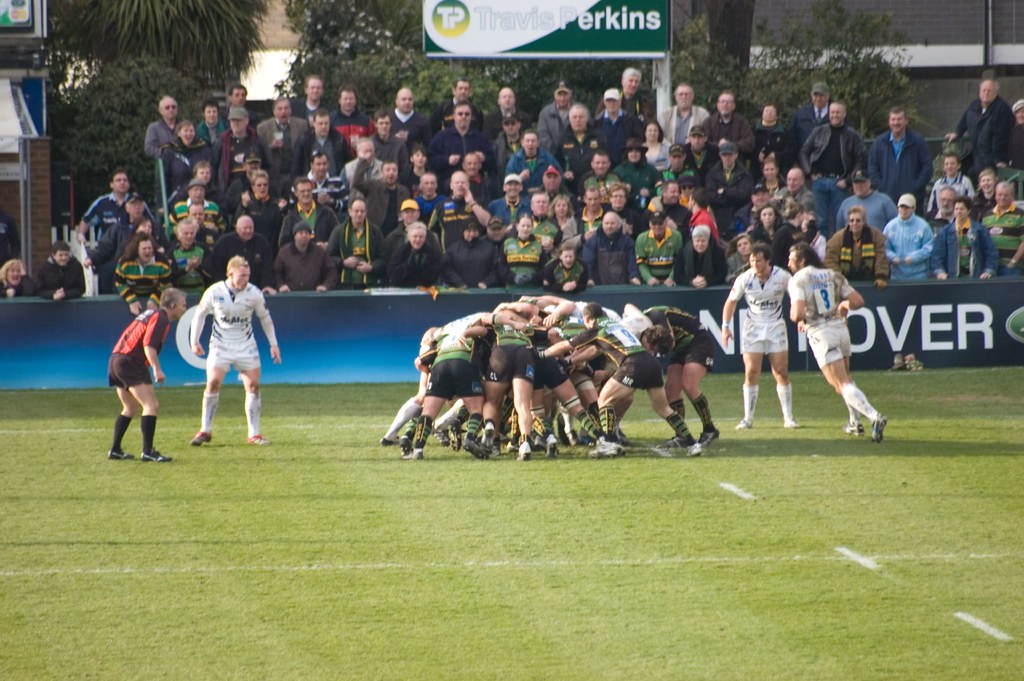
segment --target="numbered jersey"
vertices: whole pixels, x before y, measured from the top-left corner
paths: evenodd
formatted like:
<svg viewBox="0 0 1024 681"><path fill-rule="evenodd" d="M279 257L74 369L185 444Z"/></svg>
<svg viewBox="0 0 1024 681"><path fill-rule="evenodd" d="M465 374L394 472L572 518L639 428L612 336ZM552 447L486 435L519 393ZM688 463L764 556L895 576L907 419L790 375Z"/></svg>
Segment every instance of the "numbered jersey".
<svg viewBox="0 0 1024 681"><path fill-rule="evenodd" d="M791 301L805 301L805 325L810 327L842 319L838 312L838 306L841 301L853 293L854 289L843 275L829 269L820 269L808 266L799 271L789 282L788 289Z"/></svg>
<svg viewBox="0 0 1024 681"><path fill-rule="evenodd" d="M755 270L751 268L742 273L736 280L729 295L729 299L737 302L742 298L746 299L748 307L748 320L757 323L769 323L778 321L782 319L782 304L789 282L792 277L788 271L778 267L773 267L768 279L762 283L758 277Z"/></svg>
<svg viewBox="0 0 1024 681"><path fill-rule="evenodd" d="M617 365L621 365L627 358L633 355L646 352L645 348L632 332L624 326L609 318L601 318L596 328L587 331L570 339L570 342L575 349L594 345L607 357Z"/></svg>

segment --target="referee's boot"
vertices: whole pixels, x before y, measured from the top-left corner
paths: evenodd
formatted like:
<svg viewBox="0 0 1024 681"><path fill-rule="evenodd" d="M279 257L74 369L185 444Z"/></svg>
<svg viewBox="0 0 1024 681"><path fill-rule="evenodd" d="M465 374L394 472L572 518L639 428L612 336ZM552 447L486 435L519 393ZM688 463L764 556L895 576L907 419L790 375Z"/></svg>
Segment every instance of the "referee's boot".
<svg viewBox="0 0 1024 681"><path fill-rule="evenodd" d="M155 450L150 450L152 451L142 453L140 458L142 462L157 462L162 463L171 462L173 458L161 455L159 451Z"/></svg>

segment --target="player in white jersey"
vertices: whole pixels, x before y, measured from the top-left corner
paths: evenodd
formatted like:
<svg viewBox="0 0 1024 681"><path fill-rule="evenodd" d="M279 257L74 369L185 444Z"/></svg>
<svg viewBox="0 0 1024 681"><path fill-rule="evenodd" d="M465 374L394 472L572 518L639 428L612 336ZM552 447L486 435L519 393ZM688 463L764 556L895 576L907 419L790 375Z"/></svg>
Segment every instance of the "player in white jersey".
<svg viewBox="0 0 1024 681"><path fill-rule="evenodd" d="M750 268L737 277L724 305L722 315L722 342L727 345L732 337L732 322L738 301L745 298L747 302L748 312L742 328L741 350L745 368L743 389L744 416L737 426L737 430L752 429L759 388L759 382L764 356L768 356L783 414L785 428L798 428L799 424L794 420L792 406L792 388L788 374L788 334L783 315L783 301L791 276L787 270L771 265L771 250L768 244L756 243L749 256Z"/></svg>
<svg viewBox="0 0 1024 681"><path fill-rule="evenodd" d="M864 433L859 421L861 413L872 421L872 442L881 442L887 419L871 405L865 395L854 383L849 371L851 344L846 318L850 311L864 306L863 297L853 288L842 274L825 268L815 251L805 243L799 243L790 248L789 269L795 273L788 286L791 303L790 317L802 332L806 331L808 341L822 372L826 379L843 398L847 405L851 421L845 429L847 433L855 435Z"/></svg>
<svg viewBox="0 0 1024 681"><path fill-rule="evenodd" d="M281 363L281 356L272 319L266 307L264 296L259 288L249 283L250 266L242 256L235 256L227 264L227 280L212 285L204 293L191 324L190 337L192 348L196 355L202 356L204 351L199 339L208 316L214 316L207 362L207 382L203 397L201 429L191 441L192 447L211 442L213 422L219 401L219 393L225 376L233 364L240 374L246 391L245 407L248 427L248 443L256 445L270 444L260 431L261 400L260 389L261 362L252 326L253 315L258 318L270 345L270 353L274 363Z"/></svg>

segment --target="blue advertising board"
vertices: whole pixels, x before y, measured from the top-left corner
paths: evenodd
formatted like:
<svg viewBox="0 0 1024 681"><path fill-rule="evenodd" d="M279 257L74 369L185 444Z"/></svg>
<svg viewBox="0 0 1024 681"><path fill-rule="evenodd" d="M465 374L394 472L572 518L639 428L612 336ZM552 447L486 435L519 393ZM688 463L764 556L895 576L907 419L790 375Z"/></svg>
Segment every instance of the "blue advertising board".
<svg viewBox="0 0 1024 681"><path fill-rule="evenodd" d="M441 293L436 299L421 291L360 293L292 294L267 297L283 356L283 364L271 365L263 330L255 329L263 358L263 383L414 382L418 376L412 364L423 330L476 311L488 310L517 296L503 290ZM1017 365L1024 359L1024 285L1002 281L893 284L884 293L863 286L866 307L850 316L854 369L883 369L891 366L894 353L914 353L929 367ZM106 387L106 365L111 349L130 318L124 303L114 296L63 302L16 299L0 303L0 389ZM588 291L584 297L620 311L628 301L640 306L673 305L697 314L720 343L715 372L742 372L742 359L735 343L721 347L720 323L728 288L663 290L610 287ZM169 385L201 384L204 380L204 359L194 356L188 344L188 325L195 308L191 308L186 317L171 329L161 359ZM816 368L807 355L804 337L790 324L791 369ZM739 330L746 306L741 301L733 326Z"/></svg>

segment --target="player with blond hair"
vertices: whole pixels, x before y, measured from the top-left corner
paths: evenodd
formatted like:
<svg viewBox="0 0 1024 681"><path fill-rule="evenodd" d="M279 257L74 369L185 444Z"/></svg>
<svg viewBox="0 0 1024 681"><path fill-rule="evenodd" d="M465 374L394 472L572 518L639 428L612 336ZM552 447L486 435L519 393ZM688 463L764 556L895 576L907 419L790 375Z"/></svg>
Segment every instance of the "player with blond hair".
<svg viewBox="0 0 1024 681"><path fill-rule="evenodd" d="M259 351L253 332L252 319L254 315L258 318L270 345L270 354L274 363L281 363L281 355L273 322L260 289L250 282L250 265L242 256L234 256L227 264L227 278L210 286L204 293L191 324L190 339L193 351L200 357L205 353L200 340L207 316L213 316L206 371L207 381L203 397L201 428L191 442L191 446L199 446L212 440L213 421L219 402L220 390L225 376L232 366L240 373L246 393L245 407L248 429L247 443L266 446L269 442L260 431L261 399L260 388L261 366Z"/></svg>

